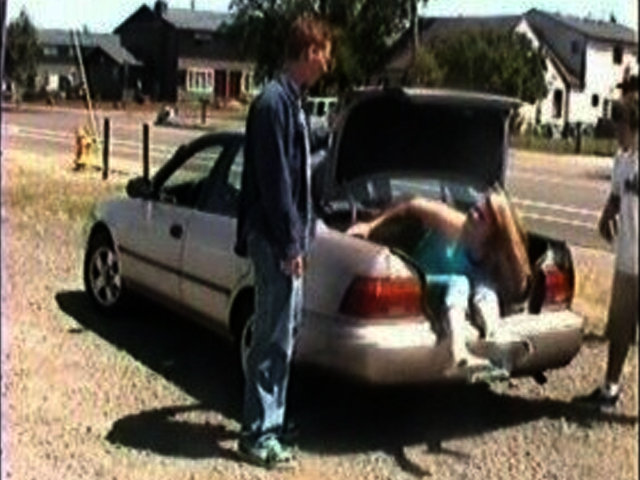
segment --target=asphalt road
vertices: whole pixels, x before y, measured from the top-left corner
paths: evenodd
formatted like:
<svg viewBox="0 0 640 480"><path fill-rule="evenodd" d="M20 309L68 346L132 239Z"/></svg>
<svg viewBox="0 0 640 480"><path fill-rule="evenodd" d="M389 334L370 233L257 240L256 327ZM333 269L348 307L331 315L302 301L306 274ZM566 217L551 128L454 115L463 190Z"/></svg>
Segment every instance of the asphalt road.
<svg viewBox="0 0 640 480"><path fill-rule="evenodd" d="M598 237L595 227L599 213L607 195L611 165L611 159L579 156L562 156L513 150L507 176L507 186L529 229L556 238L563 239L576 246L610 250L610 246ZM36 110L14 111L3 111L2 130L2 148L32 151L42 151L68 158L71 167L74 147L74 132L77 127L90 122L85 111L41 108ZM112 158L112 168L135 172L138 163L141 172L142 140L142 123L153 124L154 112L131 112L113 111L97 113L98 130L107 114L111 120ZM175 149L178 145L200 135L202 131L195 129L160 127L151 126L151 143L150 154L152 169L162 163ZM227 122L225 126L239 128L241 124Z"/></svg>

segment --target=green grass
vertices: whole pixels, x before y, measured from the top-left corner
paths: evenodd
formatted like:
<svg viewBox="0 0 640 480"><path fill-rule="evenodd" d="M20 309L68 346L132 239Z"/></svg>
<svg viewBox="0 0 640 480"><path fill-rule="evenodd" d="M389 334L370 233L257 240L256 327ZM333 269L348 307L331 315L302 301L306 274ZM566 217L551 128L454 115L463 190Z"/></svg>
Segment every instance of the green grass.
<svg viewBox="0 0 640 480"><path fill-rule="evenodd" d="M510 138L511 147L519 149L537 151L558 154L576 154L575 150L576 144L575 139L549 139L528 135L518 135ZM616 149L616 143L615 139L598 139L587 137L583 137L581 143L580 155L591 155L609 157L614 156Z"/></svg>

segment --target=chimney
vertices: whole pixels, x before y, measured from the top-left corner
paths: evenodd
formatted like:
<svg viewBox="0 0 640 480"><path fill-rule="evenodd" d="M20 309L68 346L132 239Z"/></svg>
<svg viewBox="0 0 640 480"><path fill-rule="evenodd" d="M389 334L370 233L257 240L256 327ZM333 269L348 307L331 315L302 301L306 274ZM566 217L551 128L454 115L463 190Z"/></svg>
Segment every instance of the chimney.
<svg viewBox="0 0 640 480"><path fill-rule="evenodd" d="M167 12L168 8L168 3L164 0L157 0L154 7L154 10L157 16L165 16Z"/></svg>
<svg viewBox="0 0 640 480"><path fill-rule="evenodd" d="M195 0L191 0L191 10L194 11L195 11Z"/></svg>

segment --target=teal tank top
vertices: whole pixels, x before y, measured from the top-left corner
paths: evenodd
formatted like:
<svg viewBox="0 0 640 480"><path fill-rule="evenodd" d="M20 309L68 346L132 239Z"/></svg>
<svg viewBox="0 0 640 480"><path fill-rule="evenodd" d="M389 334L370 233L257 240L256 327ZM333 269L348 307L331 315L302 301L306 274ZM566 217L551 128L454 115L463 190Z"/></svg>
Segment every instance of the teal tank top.
<svg viewBox="0 0 640 480"><path fill-rule="evenodd" d="M437 231L429 230L424 235L410 254L413 259L418 263L425 273L430 274L454 274L471 275L473 268L468 259L465 249L455 242L449 240Z"/></svg>

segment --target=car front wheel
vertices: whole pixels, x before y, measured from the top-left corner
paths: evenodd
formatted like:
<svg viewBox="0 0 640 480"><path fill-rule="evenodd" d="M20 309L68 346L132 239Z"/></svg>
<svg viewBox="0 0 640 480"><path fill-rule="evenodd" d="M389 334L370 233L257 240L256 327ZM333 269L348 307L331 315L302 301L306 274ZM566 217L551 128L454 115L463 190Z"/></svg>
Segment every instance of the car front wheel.
<svg viewBox="0 0 640 480"><path fill-rule="evenodd" d="M90 240L87 248L84 265L84 280L86 292L99 309L105 312L114 312L123 304L124 293L120 258L108 234L101 232L93 235Z"/></svg>

